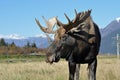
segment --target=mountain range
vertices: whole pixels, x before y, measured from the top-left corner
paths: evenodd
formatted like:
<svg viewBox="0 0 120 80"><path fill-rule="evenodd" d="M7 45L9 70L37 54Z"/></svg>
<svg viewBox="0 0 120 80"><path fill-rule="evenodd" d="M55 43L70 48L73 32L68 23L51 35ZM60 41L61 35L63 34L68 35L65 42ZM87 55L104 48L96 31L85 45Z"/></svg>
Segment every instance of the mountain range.
<svg viewBox="0 0 120 80"><path fill-rule="evenodd" d="M38 48L46 48L49 44L45 35L41 34L42 35L37 35L33 37L28 37L26 38L22 36L16 34L12 34L10 35L0 35L0 38L4 38L6 43L11 44L13 42L17 45L15 46L24 47L26 44L27 46L28 41L30 44L30 45L34 43L35 43Z"/></svg>
<svg viewBox="0 0 120 80"><path fill-rule="evenodd" d="M103 54L107 53L108 54L116 54L116 35L119 34L120 34L120 17L118 18L117 18L110 22L105 28L101 29L100 29L102 40L101 38L101 42L100 53ZM36 43L37 47L40 48L46 48L49 44L45 35L43 34L38 35L34 37L30 37L26 38L22 36L20 36L16 34L11 34L13 35L5 35L7 36L3 35L0 35L0 38L4 38L6 42L6 43L11 44L13 41L17 46L21 47L25 46L29 41L30 44L35 43Z"/></svg>

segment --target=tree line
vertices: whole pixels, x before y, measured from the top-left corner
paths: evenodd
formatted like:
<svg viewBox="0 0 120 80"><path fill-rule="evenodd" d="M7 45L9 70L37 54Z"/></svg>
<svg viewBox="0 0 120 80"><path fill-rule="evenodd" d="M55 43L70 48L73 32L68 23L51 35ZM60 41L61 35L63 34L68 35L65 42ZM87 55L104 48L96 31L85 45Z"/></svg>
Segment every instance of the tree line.
<svg viewBox="0 0 120 80"><path fill-rule="evenodd" d="M20 47L16 46L17 45L13 42L10 44L6 43L4 39L2 39L4 38L0 39L0 55L28 55L32 53L36 53L40 54L38 53L42 54L40 53L45 53L45 49L37 48L36 44L34 43L30 44L28 41L27 43L24 47Z"/></svg>

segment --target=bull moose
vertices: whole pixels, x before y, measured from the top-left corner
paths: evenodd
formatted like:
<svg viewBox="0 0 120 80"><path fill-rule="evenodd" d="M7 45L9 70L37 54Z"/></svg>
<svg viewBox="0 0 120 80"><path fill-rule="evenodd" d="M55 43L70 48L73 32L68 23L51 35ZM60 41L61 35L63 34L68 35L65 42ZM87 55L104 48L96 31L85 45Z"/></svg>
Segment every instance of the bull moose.
<svg viewBox="0 0 120 80"><path fill-rule="evenodd" d="M79 73L78 64L83 64L87 63L88 65L89 72L88 77L89 75L89 80L96 80L96 75L97 61L97 57L99 50L101 39L101 37L100 32L98 27L93 21L90 15L91 14L91 10L90 10L83 12L77 13L76 9L75 11L76 17L72 20L71 21L65 13L65 16L68 20L68 24L64 24L57 19L57 17L54 18L50 21L45 21L47 25L48 28L43 27L37 19L36 18L36 22L43 32L50 34L51 33L55 34L55 38L53 42L52 42L48 48L46 55L46 62L50 63L57 62L61 59L59 58L64 58L68 61L69 69L69 80L74 80L75 78L75 73L76 75L76 80L78 80ZM55 24L56 24L60 27L55 31L52 30L52 29ZM52 24L51 22L52 20ZM51 30L49 30L50 28Z"/></svg>

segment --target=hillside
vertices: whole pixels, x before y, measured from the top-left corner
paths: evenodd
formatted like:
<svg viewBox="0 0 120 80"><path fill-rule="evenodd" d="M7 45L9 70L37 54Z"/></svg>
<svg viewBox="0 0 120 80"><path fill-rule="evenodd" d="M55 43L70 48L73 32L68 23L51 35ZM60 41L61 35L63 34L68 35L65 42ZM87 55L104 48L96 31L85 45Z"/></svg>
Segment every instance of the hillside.
<svg viewBox="0 0 120 80"><path fill-rule="evenodd" d="M103 29L101 31L102 39L100 52L103 53L109 53L116 54L116 35L119 34L120 34L120 18L118 18L114 20Z"/></svg>

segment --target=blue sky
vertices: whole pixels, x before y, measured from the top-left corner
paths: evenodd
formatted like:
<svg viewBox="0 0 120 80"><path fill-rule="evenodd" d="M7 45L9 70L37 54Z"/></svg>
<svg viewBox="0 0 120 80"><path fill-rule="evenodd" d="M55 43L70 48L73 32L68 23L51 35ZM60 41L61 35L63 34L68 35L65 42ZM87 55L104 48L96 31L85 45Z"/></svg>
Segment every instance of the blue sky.
<svg viewBox="0 0 120 80"><path fill-rule="evenodd" d="M50 17L58 16L58 19L62 21L63 23L67 23L67 21L64 15L65 12L69 17L71 20L75 17L74 10L75 8L77 11L78 12L85 11L89 9L92 9L92 13L91 14L93 18L94 21L98 24L100 28L104 28L107 25L113 20L118 17L120 17L120 0L1 0L0 3L0 34L8 35L9 34L17 34L28 37L31 36L38 35L36 34L41 34L42 32L36 24L35 22L35 18L39 19L42 25L45 25L43 20L42 20L41 16L43 16L47 19L52 18Z"/></svg>

